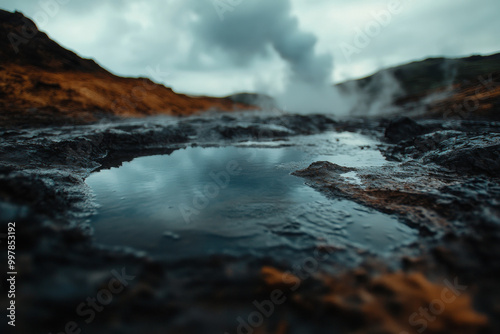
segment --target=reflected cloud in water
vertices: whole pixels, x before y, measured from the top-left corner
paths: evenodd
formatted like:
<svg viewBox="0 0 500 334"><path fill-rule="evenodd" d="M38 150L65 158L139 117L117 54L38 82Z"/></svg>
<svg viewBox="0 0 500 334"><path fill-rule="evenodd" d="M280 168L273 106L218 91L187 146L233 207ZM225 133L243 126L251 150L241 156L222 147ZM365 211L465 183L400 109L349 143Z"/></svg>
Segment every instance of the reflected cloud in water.
<svg viewBox="0 0 500 334"><path fill-rule="evenodd" d="M246 147L189 148L175 151L170 155L138 158L119 167L101 171L90 176L86 181L94 192L100 208L92 221L95 232L94 238L96 243L112 246L127 246L148 251L155 256L166 258L177 258L203 256L210 254L223 254L240 255L249 253L264 256L272 251L279 257L280 248L284 254L289 250L306 250L322 245L346 246L366 249L376 252L384 252L416 237L416 232L389 216L366 208L350 201L329 199L305 184L303 179L292 176L284 166L305 167L314 161L327 160L338 163L335 159L349 162L343 155L342 150L329 151L329 146L320 151L325 155L320 155L313 145L305 145L299 148L281 147L264 148ZM366 157L373 156L372 163L384 163L375 150L361 150L365 156L350 155L351 160L371 161ZM328 138L323 135L323 142L339 146L335 137ZM352 138L351 145L358 147L361 143Z"/></svg>

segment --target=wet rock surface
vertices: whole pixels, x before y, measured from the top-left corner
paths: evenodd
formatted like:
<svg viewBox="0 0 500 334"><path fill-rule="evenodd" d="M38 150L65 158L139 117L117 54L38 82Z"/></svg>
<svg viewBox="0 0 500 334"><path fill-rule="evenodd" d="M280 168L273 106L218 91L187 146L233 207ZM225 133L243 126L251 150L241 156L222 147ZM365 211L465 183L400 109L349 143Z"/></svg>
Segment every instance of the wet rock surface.
<svg viewBox="0 0 500 334"><path fill-rule="evenodd" d="M500 327L500 290L496 284L500 273L500 205L499 163L500 123L465 121L360 120L336 119L319 115L302 116L284 115L233 114L224 116L197 117L181 119L163 118L67 127L11 130L0 130L0 217L2 221L17 221L18 325L21 332L62 332L70 328L79 328L84 333L166 333L268 333L341 332L414 333L425 328L426 332L496 333ZM147 252L125 247L106 247L92 242L93 229L88 219L99 209L85 180L93 171L118 166L137 157L171 153L190 146L215 147L233 145L263 146L273 142L280 146L298 146L298 138L330 131L362 133L373 138L375 144L358 149L379 151L388 159L386 163L351 166L338 161L317 161L308 166L287 166L293 174L330 198L348 200L393 216L418 232L418 239L385 256L360 250L354 267L342 246L326 243L287 261L279 260L271 253L264 257L252 255L233 256L221 254L167 262L152 258Z"/></svg>
<svg viewBox="0 0 500 334"><path fill-rule="evenodd" d="M407 139L410 139L424 133L425 132L425 128L409 118L405 117L400 117L393 120L391 120L385 131L385 137L389 142L394 143Z"/></svg>

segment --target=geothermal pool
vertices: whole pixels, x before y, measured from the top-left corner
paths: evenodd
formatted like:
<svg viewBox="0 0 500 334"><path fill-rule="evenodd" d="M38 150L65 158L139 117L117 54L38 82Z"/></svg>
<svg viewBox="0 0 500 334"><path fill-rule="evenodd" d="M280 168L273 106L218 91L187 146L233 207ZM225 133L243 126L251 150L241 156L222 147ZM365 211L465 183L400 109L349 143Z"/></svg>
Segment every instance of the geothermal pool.
<svg viewBox="0 0 500 334"><path fill-rule="evenodd" d="M417 232L392 217L347 200L328 198L306 184L303 179L289 174L316 161L327 161L350 167L387 164L385 160L369 139L360 135L348 133L330 133L298 138L292 143L285 141L261 142L245 142L235 146L211 147L191 147L177 150L170 154L137 158L118 167L93 173L86 181L93 193L98 209L91 222L94 231L93 240L98 245L127 247L146 252L154 258L174 260L213 255L290 257L297 253L323 246L363 250L382 255L417 239ZM345 173L346 182L360 183L354 172Z"/></svg>

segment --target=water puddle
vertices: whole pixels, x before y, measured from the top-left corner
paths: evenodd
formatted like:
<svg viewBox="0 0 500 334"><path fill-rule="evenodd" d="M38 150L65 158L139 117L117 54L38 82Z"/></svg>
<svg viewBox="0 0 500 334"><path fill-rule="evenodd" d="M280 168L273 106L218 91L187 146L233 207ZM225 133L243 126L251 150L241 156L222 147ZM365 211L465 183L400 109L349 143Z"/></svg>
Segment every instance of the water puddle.
<svg viewBox="0 0 500 334"><path fill-rule="evenodd" d="M307 138L298 146L190 148L174 151L171 155L142 157L125 163L120 167L94 173L86 181L93 191L100 208L92 220L95 242L106 246L124 246L147 251L153 256L168 259L190 258L217 254L270 256L279 257L290 251L303 251L322 245L356 248L382 254L417 238L417 233L394 218L349 201L330 199L305 184L303 179L290 175L295 169L307 167L313 161L326 160L347 166L356 164L357 158L366 161L358 152L343 161L342 156L348 153L345 148L335 150L335 145L340 146L337 133L322 136L323 150L318 150L316 138ZM366 149L359 149L374 158L376 154ZM355 175L345 175L353 179ZM360 147L357 143L351 147Z"/></svg>

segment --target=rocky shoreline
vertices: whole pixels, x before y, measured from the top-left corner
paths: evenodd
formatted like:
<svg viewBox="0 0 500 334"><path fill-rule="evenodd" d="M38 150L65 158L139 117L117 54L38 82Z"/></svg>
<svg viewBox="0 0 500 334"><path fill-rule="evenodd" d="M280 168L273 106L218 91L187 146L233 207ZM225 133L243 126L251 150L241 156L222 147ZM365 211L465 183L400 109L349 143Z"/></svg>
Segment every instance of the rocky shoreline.
<svg viewBox="0 0 500 334"><path fill-rule="evenodd" d="M498 204L500 200L499 167L500 123L491 122L459 121L436 121L337 119L319 115L306 116L242 114L174 119L150 119L68 127L0 131L0 199L2 221L18 221L19 303L32 306L19 309L19 322L27 330L62 331L73 320L83 332L102 333L113 331L135 333L140 328L148 328L150 332L232 332L249 327L255 332L286 333L319 332L348 331L396 333L426 328L430 334L459 328L463 333L494 332L498 329L500 289L494 285L500 273ZM97 209L85 181L92 171L119 165L140 156L164 154L189 146L222 146L248 142L287 140L293 146L295 136L321 133L327 131L349 131L363 133L379 140L379 150L394 163L384 167L347 168L326 162L318 162L294 173L328 196L347 199L395 216L419 231L420 238L395 256L384 259L370 254L360 254L363 263L355 269L339 263L342 274L328 274L328 258L343 252L334 247L319 249L310 255L319 265L313 272L307 268L308 258L298 267L268 258L216 256L186 262L166 263L152 259L146 253L131 249L98 247L91 242L92 230L87 218ZM133 280L120 282L124 289L109 306L90 321L89 305L77 308L87 297L97 295L121 268ZM410 322L408 317L422 305L433 303L447 284L455 280L468 289L457 291L457 303L450 303L432 322L419 314ZM273 307L277 309L258 326L251 326L247 317L255 311L254 301L268 301L276 290L282 292ZM361 181L359 185L339 177L344 172L354 172Z"/></svg>

